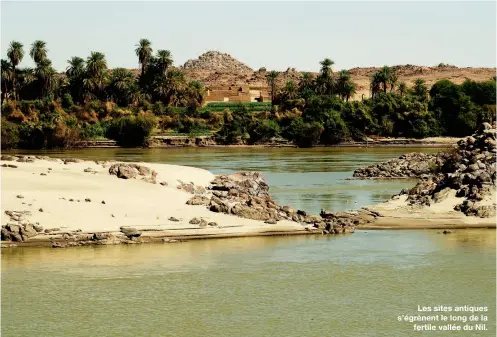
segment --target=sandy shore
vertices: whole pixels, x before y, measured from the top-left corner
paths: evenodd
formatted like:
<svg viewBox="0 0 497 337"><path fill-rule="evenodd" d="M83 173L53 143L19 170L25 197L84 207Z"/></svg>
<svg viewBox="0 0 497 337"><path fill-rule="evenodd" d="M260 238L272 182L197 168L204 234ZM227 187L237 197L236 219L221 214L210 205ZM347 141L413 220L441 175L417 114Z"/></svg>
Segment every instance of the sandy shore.
<svg viewBox="0 0 497 337"><path fill-rule="evenodd" d="M177 188L181 181L185 183L191 182L199 186L208 186L214 175L206 170L190 167L162 164L136 163L157 171L157 182L167 182L167 187L135 179L120 179L108 172L111 163L101 165L88 161L64 164L61 160L37 160L31 163L4 161L0 164L15 164L18 168L2 167L1 171L2 215L2 226L11 221L4 211L27 211L31 213L25 218L32 223L38 223L45 229L59 228L59 230L49 234L53 240L55 234L81 230L81 233L110 232L119 232L121 226L132 227L142 231L142 237L167 237L190 238L278 234L304 234L309 232L300 223L289 221L280 221L276 224L267 224L263 222L210 211L204 206L186 205L186 201L191 198L191 194ZM202 218L209 222L216 222L218 226L209 226L202 228L188 222L195 217ZM50 240L49 235L38 235L28 240L32 242ZM89 168L96 173L83 172ZM170 221L171 216L180 221Z"/></svg>
<svg viewBox="0 0 497 337"><path fill-rule="evenodd" d="M366 211L378 214L374 219L370 218L371 222L357 226L358 229L415 229L478 228L496 228L496 217L483 218L472 216L467 216L461 212L453 210L455 206L461 203L465 199L455 197L455 191L451 191L447 198L440 202L431 204L430 206L412 206L407 203L407 195L398 196L386 202L371 206L363 207ZM491 205L496 203L496 193L494 192L482 201L482 205Z"/></svg>

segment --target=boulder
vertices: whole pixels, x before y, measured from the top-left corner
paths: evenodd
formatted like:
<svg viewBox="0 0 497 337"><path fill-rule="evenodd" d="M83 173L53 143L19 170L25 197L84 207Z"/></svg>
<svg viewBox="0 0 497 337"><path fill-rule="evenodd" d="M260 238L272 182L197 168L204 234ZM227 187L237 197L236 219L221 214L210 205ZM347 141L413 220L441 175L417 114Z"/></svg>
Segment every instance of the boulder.
<svg viewBox="0 0 497 337"><path fill-rule="evenodd" d="M10 155L1 155L0 160L3 161L17 161L18 158L14 156Z"/></svg>
<svg viewBox="0 0 497 337"><path fill-rule="evenodd" d="M186 202L186 204L191 205L209 205L211 199L205 196L194 196Z"/></svg>
<svg viewBox="0 0 497 337"><path fill-rule="evenodd" d="M142 233L142 232L136 229L137 228L127 227L120 227L120 231L127 237L130 239L135 237L140 237Z"/></svg>
<svg viewBox="0 0 497 337"><path fill-rule="evenodd" d="M200 224L201 220L200 218L195 217L193 218L188 222L191 224Z"/></svg>

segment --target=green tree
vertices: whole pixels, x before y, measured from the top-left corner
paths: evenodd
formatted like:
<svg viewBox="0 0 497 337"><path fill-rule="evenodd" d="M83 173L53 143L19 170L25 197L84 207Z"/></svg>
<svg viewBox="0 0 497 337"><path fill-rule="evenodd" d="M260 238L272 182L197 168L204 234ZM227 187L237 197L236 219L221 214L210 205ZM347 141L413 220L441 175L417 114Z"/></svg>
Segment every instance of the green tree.
<svg viewBox="0 0 497 337"><path fill-rule="evenodd" d="M136 46L135 52L141 65L141 75L143 76L145 72L145 68L147 67L149 61L152 56L153 51L151 46L151 42L147 39L142 38Z"/></svg>
<svg viewBox="0 0 497 337"><path fill-rule="evenodd" d="M11 63L9 61L2 59L1 62L1 82L2 86L1 91L1 102L7 101L13 86L13 80L14 74Z"/></svg>
<svg viewBox="0 0 497 337"><path fill-rule="evenodd" d="M17 100L16 89L17 75L16 68L20 63L22 60L24 56L23 44L17 41L12 41L9 46L8 50L7 51L7 57L9 58L12 69L13 74L12 79L13 84L12 87L14 100Z"/></svg>
<svg viewBox="0 0 497 337"><path fill-rule="evenodd" d="M428 89L426 85L424 80L420 79L416 79L413 86L412 91L413 95L417 97L419 100L424 101L422 102L427 101L428 97Z"/></svg>
<svg viewBox="0 0 497 337"><path fill-rule="evenodd" d="M342 118L340 112L332 110L327 113L324 125L323 131L320 137L320 141L322 144L326 144L330 145L338 143L348 138L349 134L348 128L346 124Z"/></svg>
<svg viewBox="0 0 497 337"><path fill-rule="evenodd" d="M84 96L84 82L83 84L85 73L85 62L83 58L77 57L73 57L67 61L69 65L66 69L66 75L68 79L69 83L69 91L72 97L75 101L79 103L83 102Z"/></svg>
<svg viewBox="0 0 497 337"><path fill-rule="evenodd" d="M84 88L94 95L100 98L103 98L103 93L105 88L107 77L107 63L105 59L105 55L100 52L91 52L90 56L87 58L86 65L86 72L84 80L83 79Z"/></svg>
<svg viewBox="0 0 497 337"><path fill-rule="evenodd" d="M430 110L435 112L447 136L466 136L471 134L476 128L476 122L478 118L476 110L469 97L462 91L461 87L448 80L442 80L435 83L430 90Z"/></svg>
<svg viewBox="0 0 497 337"><path fill-rule="evenodd" d="M166 74L169 67L173 65L173 60L171 52L168 50L158 50L157 53L157 57L156 55L155 61L164 76Z"/></svg>
<svg viewBox="0 0 497 337"><path fill-rule="evenodd" d="M33 60L35 64L39 64L42 60L46 59L48 51L46 46L46 42L39 40L37 40L32 43L30 51L30 55Z"/></svg>
<svg viewBox="0 0 497 337"><path fill-rule="evenodd" d="M406 83L402 81L403 82L400 82L398 86L397 91L399 93L400 97L402 97L406 94L408 89Z"/></svg>
<svg viewBox="0 0 497 337"><path fill-rule="evenodd" d="M316 80L317 89L320 94L327 95L331 95L334 93L335 85L335 79L333 75L332 67L335 62L328 58L326 58L320 62L321 67L320 72Z"/></svg>
<svg viewBox="0 0 497 337"><path fill-rule="evenodd" d="M108 92L108 96L120 106L126 106L130 104L134 103L134 99L138 90L135 78L132 73L128 70L123 68L117 68L112 70L109 80L109 84L107 88Z"/></svg>
<svg viewBox="0 0 497 337"><path fill-rule="evenodd" d="M279 75L279 72L272 70L274 71L270 71L266 76L266 80L270 89L270 93L272 104L274 105L275 98L277 90L277 86L276 82Z"/></svg>

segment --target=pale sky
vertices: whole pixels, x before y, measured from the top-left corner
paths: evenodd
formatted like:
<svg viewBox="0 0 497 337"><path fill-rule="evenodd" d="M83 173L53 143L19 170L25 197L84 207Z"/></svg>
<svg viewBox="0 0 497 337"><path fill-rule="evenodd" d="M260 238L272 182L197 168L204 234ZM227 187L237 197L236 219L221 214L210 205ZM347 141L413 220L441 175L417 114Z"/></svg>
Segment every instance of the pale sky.
<svg viewBox="0 0 497 337"><path fill-rule="evenodd" d="M50 58L58 71L64 71L71 56L87 57L92 50L105 53L109 67L138 68L138 62L133 49L141 37L151 40L153 49L171 49L176 66L209 50L217 50L228 53L255 69L264 66L269 69L284 70L290 66L302 71L318 71L320 60L328 57L335 61L335 69L369 66L411 64L432 66L442 62L460 66L496 67L496 2L463 2L270 2L199 2L91 1L37 2L1 1L1 56L5 59L9 41L16 40L23 43L26 55L21 65L33 67L33 63L29 57L29 45L38 38L47 42Z"/></svg>

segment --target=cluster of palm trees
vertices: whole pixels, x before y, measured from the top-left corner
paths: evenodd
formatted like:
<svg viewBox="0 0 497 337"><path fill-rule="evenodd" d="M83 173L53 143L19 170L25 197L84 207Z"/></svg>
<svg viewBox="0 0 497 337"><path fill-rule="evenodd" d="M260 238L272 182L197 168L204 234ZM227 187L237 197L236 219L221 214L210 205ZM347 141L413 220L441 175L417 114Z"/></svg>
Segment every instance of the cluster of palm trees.
<svg viewBox="0 0 497 337"><path fill-rule="evenodd" d="M423 79L416 79L412 88L408 88L406 83L402 81L400 83L396 73L392 68L385 66L372 74L370 84L371 98L373 99L381 93L394 92L403 97L409 92L421 101L426 101L428 98L428 89Z"/></svg>
<svg viewBox="0 0 497 337"><path fill-rule="evenodd" d="M271 96L273 102L280 100L285 101L297 99L298 97L307 98L313 95L318 95L337 96L344 101L348 101L357 91L357 85L351 79L350 73L346 70L339 71L337 75L333 72L332 67L334 63L331 59L327 58L320 62L321 68L317 76L307 72L302 73L301 77L298 84L292 80L287 81L282 88L278 90L277 85L277 80L280 73L276 71L272 71L267 74L266 78Z"/></svg>
<svg viewBox="0 0 497 337"><path fill-rule="evenodd" d="M29 54L35 63L36 67L34 69L30 68L18 68L25 55L22 43L15 41L10 43L7 53L8 60L1 60L2 101L10 98L14 100L23 99L31 99L36 96L40 97L45 96L54 91L58 84L59 80L50 60L47 57L47 50L45 41L36 40L31 46Z"/></svg>
<svg viewBox="0 0 497 337"><path fill-rule="evenodd" d="M1 60L2 98L2 103L8 100L21 100L69 98L73 103L80 104L93 100L112 101L121 106L140 104L144 101L155 102L160 101L166 106L200 106L205 96L206 90L200 82L187 82L182 71L175 69L170 69L173 64L173 60L170 50L158 50L154 56L151 41L142 38L136 46L135 52L141 67L141 72L139 76L135 76L131 71L123 68L108 69L105 55L100 52L92 52L86 60L80 57L72 57L68 62L68 66L65 74L57 74L47 56L48 50L45 41L36 40L31 46L29 54L37 66L33 69L19 67L25 55L23 44L14 40L10 43L7 53L8 60Z"/></svg>

